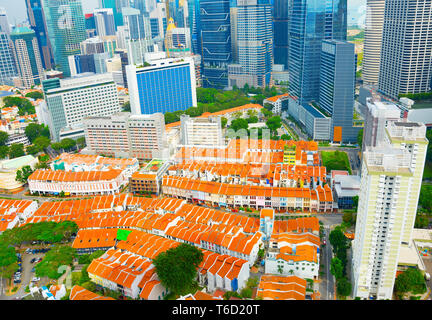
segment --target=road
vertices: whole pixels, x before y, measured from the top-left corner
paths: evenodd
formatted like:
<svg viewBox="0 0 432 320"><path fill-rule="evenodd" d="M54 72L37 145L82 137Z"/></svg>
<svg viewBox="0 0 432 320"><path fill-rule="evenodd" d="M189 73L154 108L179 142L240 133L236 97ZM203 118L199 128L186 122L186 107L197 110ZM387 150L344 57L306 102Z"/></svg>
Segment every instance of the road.
<svg viewBox="0 0 432 320"><path fill-rule="evenodd" d="M334 293L334 285L335 285L333 276L330 272L330 265L332 257L332 253L331 246L329 240L330 227L325 226L324 231L325 233L324 238L326 241L326 246L322 247L322 252L320 256L320 263L324 266L323 270L324 274L321 277L321 281L319 289L321 296L321 300L335 300Z"/></svg>

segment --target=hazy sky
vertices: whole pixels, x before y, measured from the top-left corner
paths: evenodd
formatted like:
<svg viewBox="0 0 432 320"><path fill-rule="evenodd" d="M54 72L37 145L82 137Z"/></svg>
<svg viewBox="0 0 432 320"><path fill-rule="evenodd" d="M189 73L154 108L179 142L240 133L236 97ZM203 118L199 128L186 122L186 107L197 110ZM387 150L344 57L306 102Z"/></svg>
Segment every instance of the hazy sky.
<svg viewBox="0 0 432 320"><path fill-rule="evenodd" d="M19 23L27 19L27 15L26 11L25 0L0 0L0 7L6 8L8 17L11 24ZM366 4L366 0L348 0L349 10L349 21L358 20L362 15L358 8ZM83 8L85 13L92 12L94 8L96 8L98 4L98 0L82 0Z"/></svg>

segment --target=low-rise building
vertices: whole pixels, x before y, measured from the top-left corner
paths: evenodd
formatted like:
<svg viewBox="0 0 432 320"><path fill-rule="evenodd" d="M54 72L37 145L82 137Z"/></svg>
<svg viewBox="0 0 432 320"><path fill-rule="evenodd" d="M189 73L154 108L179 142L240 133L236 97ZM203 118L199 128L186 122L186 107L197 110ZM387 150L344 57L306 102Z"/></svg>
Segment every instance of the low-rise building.
<svg viewBox="0 0 432 320"><path fill-rule="evenodd" d="M35 213L38 207L37 201L25 200L10 200L2 199L0 202L0 234L6 230L11 229L23 223Z"/></svg>
<svg viewBox="0 0 432 320"><path fill-rule="evenodd" d="M28 155L8 160L4 160L0 162L0 191L8 193L15 193L19 192L23 190L23 183L16 180L17 171L26 166L30 166L32 169L39 162L34 156Z"/></svg>
<svg viewBox="0 0 432 320"><path fill-rule="evenodd" d="M268 104L272 106L272 113L277 114L282 114L282 112L284 112L288 111L288 101L291 95L287 94L283 94L277 96L271 97L264 100L263 103L264 105Z"/></svg>
<svg viewBox="0 0 432 320"><path fill-rule="evenodd" d="M257 296L265 300L305 300L306 294L307 281L303 279L296 276L287 276L263 275L260 280L257 292Z"/></svg>
<svg viewBox="0 0 432 320"><path fill-rule="evenodd" d="M134 194L142 194L149 193L158 195L160 191L161 187L162 178L170 166L170 162L156 159L154 159L146 165L143 169L139 171L134 173L130 178L130 184L129 182L130 191Z"/></svg>
<svg viewBox="0 0 432 320"><path fill-rule="evenodd" d="M353 198L359 195L360 191L360 185L361 179L359 176L349 175L348 176L344 175L335 175L333 182L333 186L335 202L337 202L339 209L352 209L354 204Z"/></svg>
<svg viewBox="0 0 432 320"><path fill-rule="evenodd" d="M188 115L181 115L181 132L180 130L181 137L180 141L182 145L193 146L212 146L223 145L224 141L222 133L221 118L217 117L210 116L206 118L192 118Z"/></svg>

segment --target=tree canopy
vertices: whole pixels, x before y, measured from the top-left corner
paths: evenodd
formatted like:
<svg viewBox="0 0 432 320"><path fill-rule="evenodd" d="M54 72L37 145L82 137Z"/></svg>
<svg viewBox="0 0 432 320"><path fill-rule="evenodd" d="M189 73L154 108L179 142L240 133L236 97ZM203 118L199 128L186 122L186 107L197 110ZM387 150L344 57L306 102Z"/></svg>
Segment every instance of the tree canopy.
<svg viewBox="0 0 432 320"><path fill-rule="evenodd" d="M330 272L337 280L342 278L343 274L343 271L344 267L341 260L339 258L335 257L331 260Z"/></svg>
<svg viewBox="0 0 432 320"><path fill-rule="evenodd" d="M24 156L25 155L24 148L24 144L20 143L21 144L12 144L9 148L9 158L12 159Z"/></svg>
<svg viewBox="0 0 432 320"><path fill-rule="evenodd" d="M202 251L195 247L187 244L180 244L178 247L170 249L158 255L156 259L153 260L156 270L156 272L163 285L175 294L181 294L186 293L187 289L190 288L197 275L197 268L203 259L203 255Z"/></svg>
<svg viewBox="0 0 432 320"><path fill-rule="evenodd" d="M40 125L35 123L31 123L26 127L25 132L26 135L29 140L29 141L33 143L35 139L41 136L45 137L50 138L50 132L48 127L44 125Z"/></svg>
<svg viewBox="0 0 432 320"><path fill-rule="evenodd" d="M399 294L403 294L409 292L416 294L421 294L426 292L426 286L424 278L422 273L416 268L408 268L407 270L398 275L396 279L394 288L395 292Z"/></svg>
<svg viewBox="0 0 432 320"><path fill-rule="evenodd" d="M16 176L15 180L24 184L26 184L28 181L29 176L34 172L32 168L29 166L25 166L16 171Z"/></svg>
<svg viewBox="0 0 432 320"><path fill-rule="evenodd" d="M33 91L28 93L24 96L30 98L31 98L35 100L42 99L44 99L44 96L42 92L37 91Z"/></svg>
<svg viewBox="0 0 432 320"><path fill-rule="evenodd" d="M51 250L47 252L45 256L41 262L35 266L35 272L36 276L41 277L45 276L54 279L58 279L62 275L59 271L59 267L64 265L67 266L71 265L76 254L76 250L72 247L68 246L55 245Z"/></svg>
<svg viewBox="0 0 432 320"><path fill-rule="evenodd" d="M18 115L22 116L28 114L34 114L36 113L35 108L29 100L25 98L9 96L4 98L3 97L4 107L10 107L17 106L19 110Z"/></svg>
<svg viewBox="0 0 432 320"><path fill-rule="evenodd" d="M240 119L236 119L231 122L230 129L234 130L236 132L240 130L240 129L244 129L247 130L248 128L248 122L246 119L238 118Z"/></svg>
<svg viewBox="0 0 432 320"><path fill-rule="evenodd" d="M7 132L1 131L0 132L0 146L5 146L9 138L9 134Z"/></svg>

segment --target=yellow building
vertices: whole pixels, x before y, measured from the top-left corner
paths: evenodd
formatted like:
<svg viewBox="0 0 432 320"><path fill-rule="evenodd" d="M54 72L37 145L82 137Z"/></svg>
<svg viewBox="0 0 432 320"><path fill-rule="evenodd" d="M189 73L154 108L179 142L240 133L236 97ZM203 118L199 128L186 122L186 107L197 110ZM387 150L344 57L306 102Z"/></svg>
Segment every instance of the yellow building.
<svg viewBox="0 0 432 320"><path fill-rule="evenodd" d="M292 165L296 165L296 145L292 145L292 146L285 145L284 150L283 159L283 163L286 164Z"/></svg>

